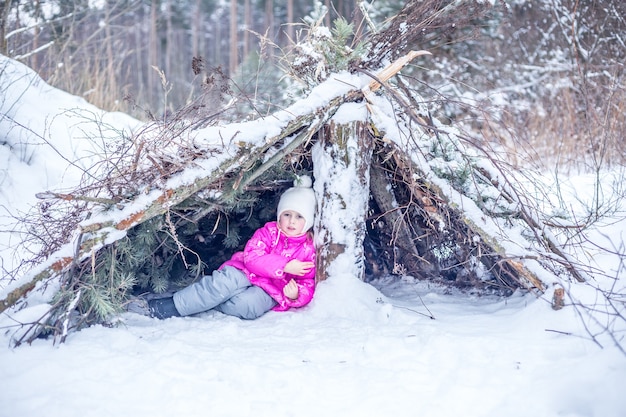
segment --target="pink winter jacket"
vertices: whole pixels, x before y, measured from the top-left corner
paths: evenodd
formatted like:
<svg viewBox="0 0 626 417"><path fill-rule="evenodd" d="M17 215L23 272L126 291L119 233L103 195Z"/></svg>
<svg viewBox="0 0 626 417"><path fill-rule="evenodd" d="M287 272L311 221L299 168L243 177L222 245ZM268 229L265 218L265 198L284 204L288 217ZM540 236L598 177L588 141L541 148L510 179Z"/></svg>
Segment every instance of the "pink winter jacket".
<svg viewBox="0 0 626 417"><path fill-rule="evenodd" d="M303 276L296 276L284 272L285 265L292 259L315 262L315 249L312 239L306 234L296 237L288 237L280 231L276 222L268 222L262 227L258 229L247 243L243 252L237 252L219 268L230 265L244 272L252 284L260 287L278 303L272 310L283 311L296 307L301 307L307 304L312 300L315 289L315 268ZM292 278L296 281L299 291L298 299L293 300L283 295L283 288Z"/></svg>

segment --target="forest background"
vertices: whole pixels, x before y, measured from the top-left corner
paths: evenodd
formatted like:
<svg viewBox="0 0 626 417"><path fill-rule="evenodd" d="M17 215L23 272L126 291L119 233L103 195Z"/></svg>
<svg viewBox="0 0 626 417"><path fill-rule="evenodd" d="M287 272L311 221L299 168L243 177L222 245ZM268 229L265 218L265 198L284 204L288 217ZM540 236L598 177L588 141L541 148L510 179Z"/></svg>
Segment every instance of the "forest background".
<svg viewBox="0 0 626 417"><path fill-rule="evenodd" d="M222 120L234 120L268 114L293 102L299 91L298 84L284 75L290 68L285 59L294 43L304 37L312 24L332 27L339 17L354 25L345 45L355 48L364 34L381 27L405 5L403 1L389 0L361 1L225 0L38 0L34 1L10 0L0 3L0 53L25 63L53 86L79 96L102 109L124 112L143 120L167 117L203 96L206 114L219 113ZM434 57L418 61L404 71L407 81L428 91L431 107L439 119L467 129L479 140L500 145L509 152L510 163L549 169L595 171L624 162L625 98L623 63L626 59L626 5L619 0L595 1L564 0L458 1L427 0L456 10L455 18L423 34L423 43L412 48L431 51ZM462 16L475 10L462 4L479 3L490 5L490 12L480 16ZM471 26L456 29L456 20L470 20Z"/></svg>

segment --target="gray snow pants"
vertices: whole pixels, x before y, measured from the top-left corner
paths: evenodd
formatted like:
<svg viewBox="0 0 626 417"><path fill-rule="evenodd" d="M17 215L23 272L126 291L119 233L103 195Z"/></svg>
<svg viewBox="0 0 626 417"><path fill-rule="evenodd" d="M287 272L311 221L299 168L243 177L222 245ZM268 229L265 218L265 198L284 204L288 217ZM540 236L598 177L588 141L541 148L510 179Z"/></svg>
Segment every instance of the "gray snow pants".
<svg viewBox="0 0 626 417"><path fill-rule="evenodd" d="M228 315L236 316L243 319L255 319L264 314L277 304L275 300L268 295L262 288L252 285L249 281L245 273L231 266L227 266L222 269L214 271L212 275L203 276L201 280L177 292L173 296L174 303L181 316L186 316L214 309Z"/></svg>

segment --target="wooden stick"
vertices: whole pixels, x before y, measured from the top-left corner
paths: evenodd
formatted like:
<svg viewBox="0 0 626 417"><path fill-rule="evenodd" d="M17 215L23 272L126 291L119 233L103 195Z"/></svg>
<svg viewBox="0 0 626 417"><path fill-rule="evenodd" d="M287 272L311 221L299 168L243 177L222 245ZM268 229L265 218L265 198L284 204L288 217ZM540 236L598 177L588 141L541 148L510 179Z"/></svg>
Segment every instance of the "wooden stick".
<svg viewBox="0 0 626 417"><path fill-rule="evenodd" d="M374 80L363 90L368 89L373 92L382 86L380 82L385 82L395 75L405 66L414 59L419 56L426 55L433 55L429 52L424 50L418 51L411 51L404 56L399 58L391 64L382 70L377 74L377 80ZM365 90L363 94L367 94Z"/></svg>

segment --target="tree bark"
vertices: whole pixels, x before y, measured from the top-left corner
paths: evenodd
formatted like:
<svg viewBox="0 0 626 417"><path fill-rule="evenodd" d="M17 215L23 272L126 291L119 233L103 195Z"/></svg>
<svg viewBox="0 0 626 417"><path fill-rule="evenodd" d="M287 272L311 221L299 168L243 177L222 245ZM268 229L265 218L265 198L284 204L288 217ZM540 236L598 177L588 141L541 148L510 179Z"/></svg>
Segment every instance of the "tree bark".
<svg viewBox="0 0 626 417"><path fill-rule="evenodd" d="M41 29L39 25L35 25L33 32L33 45L32 50L35 51L39 48L39 44ZM38 56L36 53L31 56L29 65L36 71L43 76L43 75L39 67ZM34 15L35 21L39 20L41 16L41 0L36 0L34 7L35 8ZM8 0L7 3L11 3Z"/></svg>
<svg viewBox="0 0 626 417"><path fill-rule="evenodd" d="M172 21L172 11L171 0L165 0L165 8L164 15L165 13L166 32L165 37L166 37L164 57L165 62L164 66L165 66L164 72L165 70L166 77L172 77L172 70L171 59L175 49L174 44L173 46L174 41Z"/></svg>
<svg viewBox="0 0 626 417"><path fill-rule="evenodd" d="M112 24L110 7L108 3L105 3L105 43L107 59L106 66L106 81L105 94L112 96L117 95L117 81L115 67L115 62L116 62L113 50L113 35L111 29Z"/></svg>
<svg viewBox="0 0 626 417"><path fill-rule="evenodd" d="M370 183L370 174L369 170L372 156L373 140L364 121L355 121L343 123L332 120L319 132L319 139L312 151L313 159L317 163L314 167L315 189L318 200L318 215L315 223L324 227L316 227L317 259L317 281L323 280L330 276L345 274L355 275L363 281L365 272L363 241L366 235L366 221Z"/></svg>
<svg viewBox="0 0 626 417"><path fill-rule="evenodd" d="M8 30L9 24L8 18L11 8L11 1L5 0L1 6L0 15L0 54L8 56L8 49L7 45L6 34Z"/></svg>
<svg viewBox="0 0 626 417"><path fill-rule="evenodd" d="M149 64L147 82L148 83L147 90L149 102L154 103L155 101L156 82L157 78L155 69L151 67L158 67L158 34L157 30L158 2L157 0L153 0L151 4L150 17L150 30L148 54L148 58Z"/></svg>
<svg viewBox="0 0 626 417"><path fill-rule="evenodd" d="M393 241L392 246L398 247L405 253L415 258L419 258L420 254L414 242L414 239L411 233L411 229L408 225L396 199L392 190L389 189L390 184L382 167L373 163L371 170L371 194L384 216L387 225L392 229L391 234Z"/></svg>
<svg viewBox="0 0 626 417"><path fill-rule="evenodd" d="M295 37L294 18L294 9L293 0L287 0L287 26L286 30L287 38L287 45L290 47L296 43Z"/></svg>
<svg viewBox="0 0 626 417"><path fill-rule="evenodd" d="M192 51L192 57L199 57L201 48L200 44L201 24L202 19L201 10L202 0L196 0L194 7L195 12L192 21L191 45Z"/></svg>
<svg viewBox="0 0 626 417"><path fill-rule="evenodd" d="M242 54L244 61L250 52L250 31L252 28L252 12L251 7L250 0L244 0L244 22L243 43L243 54Z"/></svg>
<svg viewBox="0 0 626 417"><path fill-rule="evenodd" d="M229 75L232 79L236 70L238 63L238 51L237 20L237 0L231 0L230 17L230 37L229 39L230 43L229 66Z"/></svg>

